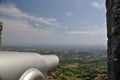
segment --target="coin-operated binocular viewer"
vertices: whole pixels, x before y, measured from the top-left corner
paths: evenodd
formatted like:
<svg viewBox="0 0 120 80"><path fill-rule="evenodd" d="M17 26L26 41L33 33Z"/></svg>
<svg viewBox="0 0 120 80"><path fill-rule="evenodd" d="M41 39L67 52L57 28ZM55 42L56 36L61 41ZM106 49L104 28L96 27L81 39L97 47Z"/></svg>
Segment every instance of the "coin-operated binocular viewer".
<svg viewBox="0 0 120 80"><path fill-rule="evenodd" d="M42 55L35 53L14 52L4 52L4 51L2 52L1 50L0 55L0 80L46 80L46 77L45 79L47 71L53 69L59 64L59 60L57 56L53 55Z"/></svg>

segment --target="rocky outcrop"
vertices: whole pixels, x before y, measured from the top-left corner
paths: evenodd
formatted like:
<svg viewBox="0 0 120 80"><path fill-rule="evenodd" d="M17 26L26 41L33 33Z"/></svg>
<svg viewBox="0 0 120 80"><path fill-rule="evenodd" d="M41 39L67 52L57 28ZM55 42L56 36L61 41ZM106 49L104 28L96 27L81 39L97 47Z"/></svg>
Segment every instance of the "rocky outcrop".
<svg viewBox="0 0 120 80"><path fill-rule="evenodd" d="M106 0L107 16L107 29L108 45L108 80L120 80L120 0Z"/></svg>
<svg viewBox="0 0 120 80"><path fill-rule="evenodd" d="M0 22L0 48L1 46L1 42L2 36L1 38L2 34L3 24L4 23Z"/></svg>

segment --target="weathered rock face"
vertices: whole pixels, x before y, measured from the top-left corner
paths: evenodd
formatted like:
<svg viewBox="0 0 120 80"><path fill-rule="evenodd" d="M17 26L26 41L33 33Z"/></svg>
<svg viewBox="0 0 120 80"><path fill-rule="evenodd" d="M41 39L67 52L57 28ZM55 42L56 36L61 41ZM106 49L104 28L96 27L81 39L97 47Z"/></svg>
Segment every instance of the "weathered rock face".
<svg viewBox="0 0 120 80"><path fill-rule="evenodd" d="M107 31L108 41L108 80L120 80L120 0L106 0L107 16L107 30L108 32Z"/></svg>
<svg viewBox="0 0 120 80"><path fill-rule="evenodd" d="M0 22L0 49L1 47L1 42L2 36L1 38L2 34L3 24L4 23Z"/></svg>

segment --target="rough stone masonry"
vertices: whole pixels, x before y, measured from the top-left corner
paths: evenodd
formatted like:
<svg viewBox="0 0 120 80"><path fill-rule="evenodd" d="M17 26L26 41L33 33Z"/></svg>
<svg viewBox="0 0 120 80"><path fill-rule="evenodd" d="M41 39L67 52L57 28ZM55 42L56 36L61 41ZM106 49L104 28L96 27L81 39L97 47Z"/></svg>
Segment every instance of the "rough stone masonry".
<svg viewBox="0 0 120 80"><path fill-rule="evenodd" d="M106 14L107 18L107 29L108 45L108 80L120 80L120 0L106 0L106 4L107 12Z"/></svg>

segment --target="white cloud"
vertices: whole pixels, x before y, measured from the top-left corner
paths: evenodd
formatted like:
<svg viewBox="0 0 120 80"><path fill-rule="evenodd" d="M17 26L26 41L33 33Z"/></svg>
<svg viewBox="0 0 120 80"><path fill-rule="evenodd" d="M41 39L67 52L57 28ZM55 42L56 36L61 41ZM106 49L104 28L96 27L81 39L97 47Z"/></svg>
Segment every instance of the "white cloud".
<svg viewBox="0 0 120 80"><path fill-rule="evenodd" d="M52 22L58 21L54 18L51 18L47 20L52 21L54 21Z"/></svg>
<svg viewBox="0 0 120 80"><path fill-rule="evenodd" d="M106 27L105 26L101 26L97 27L96 26L94 27L92 26L91 30L89 29L90 30L81 31L83 30L79 31L78 30L76 31L72 31L66 32L67 37L68 35L68 40L67 38L68 42L66 40L66 43L74 42L74 44L78 44L76 45L80 44L85 45L85 44L89 45L93 44L91 45L96 44L101 44L106 45L107 42L107 38L106 34L107 36Z"/></svg>
<svg viewBox="0 0 120 80"><path fill-rule="evenodd" d="M4 29L3 33L3 37L2 38L3 44L9 44L7 45L18 44L29 44L34 43L32 44L42 43L40 44L47 42L49 42L49 38L51 38L53 36L54 32L55 31L51 29L41 28L42 27L40 26L45 27L44 25L52 27L59 27L62 25L58 23L57 22L55 18L48 18L36 17L31 15L27 13L22 12L22 11L15 7L16 6L12 4L6 5L1 4L0 7L0 11L1 15L0 17L0 21L2 21L4 25L2 26L4 26L3 31ZM32 22L33 22L33 24L29 23Z"/></svg>
<svg viewBox="0 0 120 80"><path fill-rule="evenodd" d="M66 26L63 28L67 29L70 27Z"/></svg>
<svg viewBox="0 0 120 80"><path fill-rule="evenodd" d="M33 24L37 27L40 27L41 25L37 23Z"/></svg>
<svg viewBox="0 0 120 80"><path fill-rule="evenodd" d="M96 2L92 2L91 5L96 8L99 9L104 8L104 4L102 3Z"/></svg>
<svg viewBox="0 0 120 80"><path fill-rule="evenodd" d="M43 29L39 28L35 28L31 25L30 25L28 21L24 20L18 20L6 18L1 18L1 19L4 23L3 40L3 44L14 45L12 44L17 44L21 45L21 44L23 45L24 43L24 45L33 43L34 44L75 44L73 45L78 44L95 44L93 43L98 44L96 43L101 44L105 43L106 39L106 31L105 27L99 27L93 28L92 26L92 29L88 31L87 30L85 31L71 31L63 33L64 32L56 33L55 31L51 30ZM36 26L39 26L39 24L36 24Z"/></svg>
<svg viewBox="0 0 120 80"><path fill-rule="evenodd" d="M68 13L65 15L70 16L72 16L76 14L74 13Z"/></svg>
<svg viewBox="0 0 120 80"><path fill-rule="evenodd" d="M11 19L2 18L0 19L4 22L3 35L3 44L11 44L9 45L14 44L25 44L29 43L27 44L36 43L40 43L44 42L44 40L49 38L53 35L54 31L50 30L42 29L35 28L32 26L26 21L21 20L17 20Z"/></svg>
<svg viewBox="0 0 120 80"><path fill-rule="evenodd" d="M86 28L86 30L80 30L72 31L68 31L65 33L72 34L76 34L77 36L77 34L81 35L79 34L84 35L82 34L89 35L96 35L96 36L100 35L104 35L104 37L106 33L107 35L106 26L104 25L99 25L101 26L95 25L88 25Z"/></svg>
<svg viewBox="0 0 120 80"><path fill-rule="evenodd" d="M0 13L3 15L13 17L19 19L17 18L22 19L26 19L30 20L34 22L42 23L42 24L50 26L55 26L53 27L58 26L59 26L59 23L57 23L55 18L50 18L36 17L31 15L24 12L23 12L17 8L16 8L14 4L5 5L1 4L0 7Z"/></svg>
<svg viewBox="0 0 120 80"><path fill-rule="evenodd" d="M0 5L0 14L2 14L2 16L0 16L0 22L1 20L4 24L3 33L3 44L9 44L7 45L18 44L37 44L70 44L76 44L81 43L94 42L92 43L96 42L96 45L98 41L99 42L103 43L105 40L105 29L103 28L96 28L92 30L86 31L67 31L69 28L68 26L63 26L59 23L56 22L58 21L54 18L46 18L33 16L27 13L23 12L19 9L14 6L16 5L11 5L11 4L9 5ZM56 32L52 29L51 29L37 28L35 28L40 26L41 27L50 26L55 27L57 28L62 26L62 30L63 28L68 32L66 32L64 34L64 30L61 32ZM32 25L29 21L31 20L33 23ZM69 14L69 16L72 16L74 14ZM41 25L44 24L45 26ZM92 26L91 28L93 28ZM102 38L104 39L101 39ZM97 40L94 40L95 39ZM103 41L100 41L101 40Z"/></svg>
<svg viewBox="0 0 120 80"><path fill-rule="evenodd" d="M66 33L71 34L85 34L89 35L90 34L94 34L94 32L90 31L70 31Z"/></svg>

